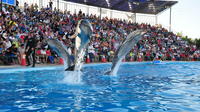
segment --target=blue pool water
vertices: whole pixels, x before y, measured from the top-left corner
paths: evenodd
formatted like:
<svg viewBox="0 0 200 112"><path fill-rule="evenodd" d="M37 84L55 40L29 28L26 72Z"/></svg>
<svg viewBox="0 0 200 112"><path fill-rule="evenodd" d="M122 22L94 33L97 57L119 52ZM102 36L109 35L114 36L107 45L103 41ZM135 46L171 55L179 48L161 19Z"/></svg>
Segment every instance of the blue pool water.
<svg viewBox="0 0 200 112"><path fill-rule="evenodd" d="M63 83L64 73L62 66L52 67L28 68L4 69L0 69L0 112L73 112L144 112L200 112L200 62L163 62L163 64L156 65L147 62L145 63L125 63L120 66L118 74L116 77L105 76L102 74L110 68L111 64L91 64L84 66L82 78L83 85L71 85Z"/></svg>

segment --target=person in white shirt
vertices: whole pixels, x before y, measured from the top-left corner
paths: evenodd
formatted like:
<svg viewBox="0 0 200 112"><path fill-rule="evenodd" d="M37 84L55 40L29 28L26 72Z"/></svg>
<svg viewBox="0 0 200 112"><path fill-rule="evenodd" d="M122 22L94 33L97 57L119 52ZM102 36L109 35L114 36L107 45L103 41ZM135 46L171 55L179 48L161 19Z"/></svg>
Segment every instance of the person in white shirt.
<svg viewBox="0 0 200 112"><path fill-rule="evenodd" d="M94 58L95 50L92 44L90 44L88 48L88 52L89 56L91 62L94 62Z"/></svg>
<svg viewBox="0 0 200 112"><path fill-rule="evenodd" d="M4 42L5 48L6 50L12 46L12 45L9 39L7 38Z"/></svg>

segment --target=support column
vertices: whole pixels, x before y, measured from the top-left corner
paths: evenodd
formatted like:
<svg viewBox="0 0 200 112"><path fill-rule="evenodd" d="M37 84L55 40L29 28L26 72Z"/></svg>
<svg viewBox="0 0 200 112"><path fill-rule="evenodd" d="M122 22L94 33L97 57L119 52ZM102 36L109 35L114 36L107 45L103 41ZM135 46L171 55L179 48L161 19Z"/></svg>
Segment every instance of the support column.
<svg viewBox="0 0 200 112"><path fill-rule="evenodd" d="M158 23L158 17L159 16L155 15L155 25L159 24Z"/></svg>
<svg viewBox="0 0 200 112"><path fill-rule="evenodd" d="M100 19L102 19L102 8L100 8Z"/></svg>
<svg viewBox="0 0 200 112"><path fill-rule="evenodd" d="M89 12L90 14L89 10L89 6L87 6L87 12L88 16L90 15Z"/></svg>
<svg viewBox="0 0 200 112"><path fill-rule="evenodd" d="M68 4L66 3L64 3L64 10L67 11L68 9Z"/></svg>
<svg viewBox="0 0 200 112"><path fill-rule="evenodd" d="M137 23L137 16L135 12L134 14L134 19L136 19L132 22Z"/></svg>
<svg viewBox="0 0 200 112"><path fill-rule="evenodd" d="M43 0L39 0L39 11L43 6Z"/></svg>
<svg viewBox="0 0 200 112"><path fill-rule="evenodd" d="M57 0L57 9L59 9L59 0Z"/></svg>
<svg viewBox="0 0 200 112"><path fill-rule="evenodd" d="M113 12L114 11L110 10L110 19L114 18L113 17Z"/></svg>
<svg viewBox="0 0 200 112"><path fill-rule="evenodd" d="M172 30L171 28L172 16L172 8L170 6L170 12L169 25L169 32L173 31Z"/></svg>

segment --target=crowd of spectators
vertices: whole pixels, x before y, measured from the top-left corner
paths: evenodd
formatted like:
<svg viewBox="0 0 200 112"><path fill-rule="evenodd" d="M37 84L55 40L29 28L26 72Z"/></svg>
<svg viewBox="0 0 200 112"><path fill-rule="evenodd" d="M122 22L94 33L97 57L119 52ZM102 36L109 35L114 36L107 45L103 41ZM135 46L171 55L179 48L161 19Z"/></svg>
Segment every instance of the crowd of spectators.
<svg viewBox="0 0 200 112"><path fill-rule="evenodd" d="M127 61L151 61L155 59L159 59L171 61L171 60L184 61L189 61L200 60L200 50L195 47L197 46L188 44L188 42L183 40L178 36L171 32L169 32L165 29L159 26L152 26L148 24L141 24L133 23L123 20L105 18L101 18L95 15L87 15L81 12L80 10L78 14L72 14L68 11L62 12L58 10L50 8L43 8L39 10L37 4L29 6L28 4L24 3L24 7L25 8L21 9L17 7L7 6L3 7L3 9L0 13L0 63L8 65L11 64L20 64L23 56L25 52L24 48L29 37L37 38L37 44L36 51L37 63L59 63L59 58L57 54L49 48L49 46L45 43L44 38L56 38L63 42L67 46L73 49L74 45L74 39L67 38L74 34L78 21L85 18L89 20L92 24L94 31L90 42L87 51L86 57L89 57L91 62L102 62L102 58L107 61L112 61L112 59L116 50L120 44L126 37L129 33L137 29L143 29L147 32L142 39L130 52L124 59Z"/></svg>

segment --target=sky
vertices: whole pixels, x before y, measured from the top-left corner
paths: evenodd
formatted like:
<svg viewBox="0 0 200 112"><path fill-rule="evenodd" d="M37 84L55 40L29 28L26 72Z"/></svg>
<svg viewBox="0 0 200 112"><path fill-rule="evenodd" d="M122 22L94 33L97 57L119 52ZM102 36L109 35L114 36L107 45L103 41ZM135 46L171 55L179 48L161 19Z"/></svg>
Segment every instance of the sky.
<svg viewBox="0 0 200 112"><path fill-rule="evenodd" d="M178 32L182 32L184 36L188 36L188 37L193 39L198 38L200 38L200 0L175 0L179 2L173 6L172 9L172 28L173 32L177 33ZM169 10L167 10L158 15L158 23L163 25L163 27L168 27L169 25Z"/></svg>

